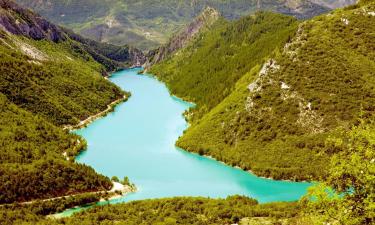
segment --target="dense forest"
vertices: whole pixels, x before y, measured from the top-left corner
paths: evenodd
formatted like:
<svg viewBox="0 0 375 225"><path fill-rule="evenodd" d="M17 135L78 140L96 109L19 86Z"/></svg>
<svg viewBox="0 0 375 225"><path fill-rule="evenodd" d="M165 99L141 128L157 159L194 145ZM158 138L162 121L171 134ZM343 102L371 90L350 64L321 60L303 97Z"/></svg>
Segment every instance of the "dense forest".
<svg viewBox="0 0 375 225"><path fill-rule="evenodd" d="M263 221L275 222L285 220L294 220L300 210L300 206L296 203L284 203L258 204L256 200L240 196L232 196L225 199L210 199L198 197L179 197L162 199L139 201L113 205L99 206L77 214L71 217L57 220L48 220L37 214L31 209L27 207L18 208L11 212L11 208L2 211L0 215L0 220L1 224L8 225L12 221L21 223L26 221L30 224L70 224L74 225L97 224L124 224L128 225L149 224L222 224L230 224L237 223L244 218L259 218Z"/></svg>
<svg viewBox="0 0 375 225"><path fill-rule="evenodd" d="M375 223L374 209L375 166L374 162L375 152L375 123L373 119L368 122L362 121L347 132L343 133L341 137L332 137L331 141L340 152L331 159L331 166L326 181L315 185L304 198L298 202L258 204L256 200L240 196L234 196L223 199L212 199L197 197L180 197L161 199L137 201L113 205L98 206L63 219L53 219L44 217L49 213L55 212L78 203L88 203L97 199L96 196L87 195L69 200L62 199L55 202L36 202L31 205L12 205L0 207L0 224L50 224L133 224L200 224L204 225L213 224L241 224L245 225L264 224L333 224L356 225L360 224L369 225Z"/></svg>
<svg viewBox="0 0 375 225"><path fill-rule="evenodd" d="M27 201L33 199L51 197L80 192L109 189L112 185L108 178L97 174L94 170L86 166L76 164L66 160L67 157L73 160L74 156L85 147L85 141L79 137L62 130L62 124L75 124L90 115L105 109L107 104L116 99L120 98L124 93L101 77L100 73L90 66L82 67L78 61L71 62L65 61L45 62L39 64L28 61L34 60L1 44L0 64L1 116L0 131L1 129L0 144L2 151L1 157L0 176L1 183L0 188L0 202L5 203L16 201ZM42 44L53 51L63 53L52 44L46 42Z"/></svg>
<svg viewBox="0 0 375 225"><path fill-rule="evenodd" d="M266 12L262 12L251 16L245 17L233 22L229 22L223 19L219 20L200 34L185 48L175 54L171 58L153 66L150 72L156 74L158 78L167 83L172 93L197 104L191 120L198 119L218 104L233 91L235 85L242 75L258 64L262 63L269 54L276 48L282 48L285 43L293 36L297 26L297 21L292 17Z"/></svg>
<svg viewBox="0 0 375 225"><path fill-rule="evenodd" d="M112 182L108 178L98 174L90 167L74 163L74 157L86 147L86 141L80 137L63 130L63 126L76 124L90 116L107 109L107 105L117 100L129 95L102 77L106 65L99 64L93 57L92 53L86 51L82 43L72 39L58 27L38 17L30 11L20 8L10 1L0 1L3 27L0 31L0 140L1 155L0 160L0 203L20 202L92 191L109 190L112 186Z"/></svg>
<svg viewBox="0 0 375 225"><path fill-rule="evenodd" d="M340 135L341 129L346 130L357 123L360 116L365 119L374 112L375 91L374 68L374 39L370 31L375 29L373 16L367 12L374 10L374 5L362 3L302 22L298 26L286 17L279 16L279 23L274 14L262 13L227 24L219 25L208 34L204 33L188 47L178 52L169 59L153 67L152 71L169 85L172 93L197 103L197 107L187 114L192 125L178 141L177 145L187 150L210 156L234 166L238 166L262 176L284 179L302 180L325 179L330 159L337 151L328 141L328 137ZM273 26L280 27L280 23L291 24L290 28L276 33L280 40L274 37L275 32L267 33ZM262 47L260 54L250 46ZM241 49L246 49L245 54L241 55ZM214 52L214 54L201 54L205 52ZM266 17L274 18L271 23ZM266 21L261 27L259 21ZM237 42L232 38L238 38Z"/></svg>
<svg viewBox="0 0 375 225"><path fill-rule="evenodd" d="M34 60L29 57L10 49L6 46L0 46L1 50L1 87L0 91L11 101L20 107L33 113L43 116L56 125L76 124L81 120L99 112L105 109L108 103L120 98L125 94L111 83L105 81L101 75L95 70L99 67L91 61L86 62L72 57L69 60L69 54L64 55L63 45L61 50L47 42L37 42L35 46L51 58L58 57L60 59L53 62L44 62L44 66L28 62ZM80 66L85 63L89 65L91 62L95 68L88 66ZM33 46L33 42L29 44L25 41L24 46Z"/></svg>

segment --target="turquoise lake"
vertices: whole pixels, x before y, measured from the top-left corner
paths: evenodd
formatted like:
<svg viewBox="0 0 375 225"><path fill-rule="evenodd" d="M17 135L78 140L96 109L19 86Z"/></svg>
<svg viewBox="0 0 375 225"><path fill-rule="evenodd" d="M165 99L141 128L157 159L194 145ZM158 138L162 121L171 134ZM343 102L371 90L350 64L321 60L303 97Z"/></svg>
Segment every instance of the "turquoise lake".
<svg viewBox="0 0 375 225"><path fill-rule="evenodd" d="M170 95L165 85L151 76L137 75L138 69L130 69L114 73L110 80L126 91L130 91L132 95L128 101L117 106L114 112L92 123L88 127L74 132L86 138L88 145L88 149L77 157L77 161L91 166L98 172L110 177L117 176L121 179L126 176L137 186L138 191L122 198L110 201L114 203L145 199L178 196L201 196L217 198L236 194L249 196L256 199L260 202L285 201L297 200L306 193L307 189L311 184L304 182L276 181L258 177L245 171L231 167L212 159L187 152L175 147L175 143L178 138L188 126L181 114L192 105ZM67 210L67 214L76 210Z"/></svg>

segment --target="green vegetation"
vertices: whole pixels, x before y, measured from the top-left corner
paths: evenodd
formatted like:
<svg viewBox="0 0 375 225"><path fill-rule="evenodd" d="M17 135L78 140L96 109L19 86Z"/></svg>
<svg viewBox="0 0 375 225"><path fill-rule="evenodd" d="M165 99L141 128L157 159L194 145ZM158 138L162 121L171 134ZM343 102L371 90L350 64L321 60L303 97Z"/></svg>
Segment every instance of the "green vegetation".
<svg viewBox="0 0 375 225"><path fill-rule="evenodd" d="M131 184L128 177L126 176L125 176L122 182L122 184L127 185L131 185Z"/></svg>
<svg viewBox="0 0 375 225"><path fill-rule="evenodd" d="M178 220L178 224L231 224L239 222L241 218L248 217L271 217L286 218L295 216L298 211L298 206L294 203L279 203L259 205L255 200L239 196L233 196L226 199L214 199L185 197L155 200L142 201L138 201L111 206L97 207L78 214L71 219L64 221L69 224L103 224L107 221L119 221L124 224L175 224Z"/></svg>
<svg viewBox="0 0 375 225"><path fill-rule="evenodd" d="M375 155L375 131L374 122L366 122L362 120L360 124L347 132L343 132L340 137L330 137L327 142L341 151L330 160L332 164L326 184L320 184L313 188L307 196L298 203L280 203L258 204L256 200L240 196L234 196L223 199L210 199L198 197L180 197L151 200L136 201L114 205L109 205L97 207L76 214L71 217L58 220L52 220L41 217L45 213L56 209L54 204L43 203L38 207L29 206L0 208L0 224L7 224L19 223L28 224L57 224L127 224L205 224L239 224L244 225L267 224L283 224L287 225L302 224L338 224L353 225L362 224L366 225L375 223L374 208L375 197L374 193L375 169L374 159ZM63 207L73 202L79 202L80 198L67 201L63 200L57 204ZM330 188L334 188L337 192L346 194L337 194ZM91 198L88 196L81 201L87 201Z"/></svg>
<svg viewBox="0 0 375 225"><path fill-rule="evenodd" d="M119 178L116 176L114 176L110 179L115 182L119 182Z"/></svg>
<svg viewBox="0 0 375 225"><path fill-rule="evenodd" d="M16 201L27 201L35 199L52 197L89 191L110 189L112 185L110 181L106 177L96 174L94 170L88 166L76 164L71 161L67 161L66 157L73 159L72 157L85 146L85 142L75 135L63 131L40 116L36 116L29 112L19 108L8 100L2 93L0 100L1 109L0 114L1 118L0 129L1 133L0 138L0 144L2 151L0 169L0 203L10 203Z"/></svg>
<svg viewBox="0 0 375 225"><path fill-rule="evenodd" d="M210 199L198 197L184 197L139 201L108 206L96 207L61 220L48 219L44 216L73 206L97 201L101 196L95 193L79 195L74 194L109 190L112 184L109 178L99 175L90 167L74 163L74 156L87 145L83 139L62 129L63 125L74 124L105 109L109 103L127 94L103 78L101 74L110 64L99 65L95 54L120 58L129 50L104 49L100 43L91 49L89 40L80 41L69 38L55 42L44 39L38 41L22 36L11 35L0 31L0 203L17 203L0 206L0 224L80 224L310 224L374 224L375 194L375 126L374 122L375 88L375 46L374 39L375 21L372 14L375 10L375 2L362 0L359 4L299 24L292 18L271 13L261 13L232 22L220 20L208 31L204 32L189 45L167 60L152 69L171 87L172 92L198 104L187 116L193 124L178 141L179 146L202 155L210 155L233 166L238 166L264 176L280 179L324 179L300 203L282 203L258 204L256 200L240 196L233 196L226 199ZM72 194L76 196L43 201L39 200ZM123 177L122 184L130 184L128 177ZM113 176L112 180L118 182L119 178ZM29 204L16 204L34 200Z"/></svg>
<svg viewBox="0 0 375 225"><path fill-rule="evenodd" d="M374 76L375 66L374 45L372 31L375 27L373 17L368 12L374 11L374 3L353 6L301 23L294 37L289 39L290 32L294 29L281 29L280 24L285 24L287 18L279 16L281 22L264 22L261 28L280 29L276 37L261 30L261 36L256 36L259 27L262 23L248 23L248 27L240 26L245 21L258 21L274 15L266 13L258 14L259 19L250 17L234 22L233 28L243 28L244 35L233 29L226 32L219 27L211 30L217 40L225 34L229 37L232 33L242 41L240 46L233 38L219 44L210 35L205 33L188 47L175 54L172 58L154 67L152 71L168 84L174 94L197 103L197 108L186 115L193 124L178 141L177 145L187 150L210 156L234 166L253 171L258 175L280 179L306 180L326 178L331 156L339 151L326 143L327 137L340 135L340 129L348 130L358 121L361 111L365 119L374 112L375 96L374 88L375 84ZM261 43L253 46L262 47L261 54L256 54L256 49L247 49L243 58L239 57L242 49L246 49L255 40ZM258 38L247 43L247 38L254 36ZM284 47L280 47L286 40L290 40ZM279 44L269 45L277 40ZM211 53L201 55L201 51Z"/></svg>
<svg viewBox="0 0 375 225"><path fill-rule="evenodd" d="M375 126L374 121L366 124L363 120L361 124L355 127L349 132L345 133L341 136L330 139L329 142L336 148L340 149L340 153L334 156L331 163L331 169L326 183L318 186L311 190L309 196L304 201L311 215L318 215L319 222L328 221L337 222L348 225L363 224L375 224L375 156ZM333 187L339 193L346 193L345 196L326 191ZM315 199L315 201L310 201L307 199Z"/></svg>
<svg viewBox="0 0 375 225"><path fill-rule="evenodd" d="M5 224L8 218L20 216L15 213L16 212L24 211L30 214L33 214L37 216L47 216L56 213L61 212L65 210L76 206L80 206L89 205L94 203L100 201L101 198L109 196L105 193L84 193L86 194L81 194L68 197L64 197L48 200L43 201L39 200L25 204L11 204L0 206L0 212L6 212L7 216L5 218L4 213L2 218L0 218L0 223ZM12 215L8 212L12 211L16 215Z"/></svg>
<svg viewBox="0 0 375 225"><path fill-rule="evenodd" d="M1 164L0 171L1 175L0 180L2 183L0 187L1 194L0 201L2 203L22 202L37 199L51 198L61 196L93 191L106 190L110 189L112 185L105 176L98 175L93 169L87 166L61 160L46 159L42 159L28 164L19 164L13 163Z"/></svg>
<svg viewBox="0 0 375 225"><path fill-rule="evenodd" d="M0 61L1 83L0 90L7 98L20 107L33 113L44 117L56 125L60 125L75 124L91 115L95 114L105 109L109 103L122 97L125 94L115 86L105 81L103 77L98 72L99 65L95 64L87 55L87 61L72 56L63 50L66 46L55 46L47 41L35 43L20 42L21 45L28 46L37 46L43 54L47 54L49 58L59 57L55 62L47 61L43 63L43 67L37 63L27 62L34 60L29 57L10 49L5 46L0 46L1 50ZM90 63L95 67L91 68ZM89 66L81 66L85 64Z"/></svg>
<svg viewBox="0 0 375 225"><path fill-rule="evenodd" d="M200 120L192 125L177 142L177 145L184 149L198 153L202 155L210 155L221 161L233 166L239 166L245 170L249 170L261 176L272 177L276 179L289 179L298 180L310 179L312 174L315 178L326 172L319 168L324 168L329 159L323 155L309 154L303 151L298 143L304 143L305 139L309 141L309 145L303 147L312 151L321 145L319 137L324 138L324 135L308 138L289 137L284 139L271 141L275 138L273 132L267 123L270 119L251 117L245 109L245 103L249 94L248 86L258 73L259 67L255 67L252 71L248 73L237 83L236 90L221 103ZM285 127L280 127L276 131L284 132ZM264 115L260 113L256 116ZM284 121L288 121L287 117ZM292 146L287 145L292 143Z"/></svg>
<svg viewBox="0 0 375 225"><path fill-rule="evenodd" d="M233 22L229 22L222 19L218 21L209 29L207 29L195 38L190 45L178 52L172 58L152 67L151 72L157 75L162 81L166 82L172 93L190 101L196 102L197 106L194 110L192 119L198 119L218 104L233 91L235 84L243 74L247 72L256 65L262 63L265 58L276 48L282 48L285 43L294 33L297 26L296 20L290 17L272 13L263 12L252 16L245 17Z"/></svg>
<svg viewBox="0 0 375 225"><path fill-rule="evenodd" d="M74 157L86 147L86 142L81 138L62 129L64 125L74 125L92 115L107 109L107 105L127 94L101 76L105 66L96 63L91 54L82 48L82 44L66 37L56 43L47 38L37 41L28 36L14 35L0 31L0 132L0 147L2 153L0 157L0 203L21 202L55 197L86 192L108 190L113 186L107 177L97 174L91 167L74 163ZM25 20L29 20L28 25L33 29L39 25L35 22L46 23L35 19L33 13L23 14L19 9L18 14ZM5 14L9 18L14 19L14 12L7 8ZM7 25L7 29L13 29Z"/></svg>
<svg viewBox="0 0 375 225"><path fill-rule="evenodd" d="M64 31L69 37L74 42L70 42L71 46L70 48L79 53L86 52L92 56L94 60L104 66L106 70L102 70L102 75L107 75L106 71L114 71L121 69L125 67L130 67L138 64L142 64L146 59L142 52L136 48L130 47L127 45L122 46L118 46L111 44L99 42L89 39L88 39L76 34L70 30L64 29Z"/></svg>
<svg viewBox="0 0 375 225"><path fill-rule="evenodd" d="M129 225L134 224L229 224L238 223L242 218L249 217L264 217L268 220L272 221L276 221L280 219L286 219L295 217L300 209L296 203L285 203L259 204L254 200L246 197L238 196L233 196L226 199L210 199L198 197L180 197L154 200L136 201L128 203L96 207L80 213L69 218L54 221L50 220L46 220L24 211L24 214L20 214L16 215L8 210L4 210L0 219L1 224L9 224L9 218L12 221L29 221L29 223L46 224L78 224L82 225L89 224L114 224L112 223Z"/></svg>

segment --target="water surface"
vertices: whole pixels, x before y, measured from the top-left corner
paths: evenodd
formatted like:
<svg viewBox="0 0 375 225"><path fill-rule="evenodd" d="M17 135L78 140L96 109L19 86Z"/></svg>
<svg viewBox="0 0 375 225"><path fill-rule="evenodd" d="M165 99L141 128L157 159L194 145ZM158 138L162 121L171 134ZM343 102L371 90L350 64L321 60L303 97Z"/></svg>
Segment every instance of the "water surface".
<svg viewBox="0 0 375 225"><path fill-rule="evenodd" d="M299 199L306 191L310 184L284 181L276 181L258 177L245 171L227 166L217 161L181 150L175 147L175 143L178 138L188 126L181 114L192 105L170 95L165 85L152 77L137 75L138 69L131 69L114 73L110 80L123 89L131 92L132 96L128 101L117 106L114 112L94 122L86 128L74 132L82 136L88 141L88 150L77 157L77 161L91 166L98 172L110 177L117 176L121 179L125 176L129 177L130 181L136 184L138 191L120 199L112 200L112 203L144 199L177 196L200 196L218 198L236 194L249 196L256 199L260 202L283 201L291 201Z"/></svg>

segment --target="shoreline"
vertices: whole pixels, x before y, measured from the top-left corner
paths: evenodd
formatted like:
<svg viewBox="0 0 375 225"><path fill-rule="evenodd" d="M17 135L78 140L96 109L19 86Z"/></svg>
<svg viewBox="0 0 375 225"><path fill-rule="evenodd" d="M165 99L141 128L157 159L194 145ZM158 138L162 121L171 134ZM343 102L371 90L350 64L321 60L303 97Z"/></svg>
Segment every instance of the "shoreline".
<svg viewBox="0 0 375 225"><path fill-rule="evenodd" d="M104 116L112 110L115 106L123 101L125 101L130 97L125 95L124 94L123 98L116 100L108 105L106 110L103 111L82 121L78 124L74 126L63 127L66 129L73 130L82 128L88 125L93 122L97 119ZM94 202L93 204L100 202L108 202L115 199L121 198L129 194L129 193L133 193L137 191L136 188L129 186L124 186L121 188L116 182L112 182L115 184L111 190L114 195L110 197L100 199L98 202ZM299 182L309 182L307 181L302 181L282 180L278 180L268 177L264 177L256 175L253 171L249 170L245 170L237 166L229 165L223 161L218 160L212 156L208 155L203 155L203 157L212 159L229 167L239 169L243 171L247 172L257 177L276 181ZM156 76L152 74L141 74L150 77L157 80L162 83L166 86L171 97L177 99L175 100L183 101L191 105L189 108L195 107L196 104L188 101L171 93L166 83L161 80ZM189 151L179 147L182 150L191 154L195 154L199 155L197 152ZM189 127L191 125L186 119L186 115L182 114ZM79 208L81 206L75 206ZM117 188L114 186L118 185ZM63 213L61 212L56 214L57 214ZM53 218L55 214L54 214L52 216ZM184 111L187 112L188 110ZM71 207L74 208L76 207Z"/></svg>
<svg viewBox="0 0 375 225"><path fill-rule="evenodd" d="M237 166L234 166L230 165L223 161L221 161L210 155L204 154L205 155L200 155L199 153L191 151L189 151L179 146L175 145L175 148L176 146L178 150L182 151L199 156L213 160L226 166L233 168L238 169L245 172L249 173L259 178L261 178L274 181L281 181L299 183L311 183L316 182L318 181L310 180L312 181L307 180L295 181L287 179L275 179L271 177L267 177L259 175L258 175L251 170L246 170L236 165Z"/></svg>
<svg viewBox="0 0 375 225"><path fill-rule="evenodd" d="M27 205L32 204L39 201L44 202L52 201L65 198L74 197L81 195L88 194L114 194L109 199L122 197L127 195L128 194L133 193L137 191L137 189L135 186L125 185L122 184L117 182L111 182L113 183L113 187L109 190L98 191L84 192L70 195L66 195L57 197L42 199L37 199L29 201L23 202L17 202L6 204L4 204L0 205L1 206L18 204L21 205ZM119 191L122 194L118 194ZM104 199L100 199L101 202Z"/></svg>
<svg viewBox="0 0 375 225"><path fill-rule="evenodd" d="M74 125L65 125L63 126L63 130L67 130L71 131L83 128L87 126L96 120L102 117L103 117L113 110L117 105L128 100L129 96L128 95L124 95L123 97L114 101L107 105L107 109L104 110L94 115L90 116L84 120L81 120L78 124Z"/></svg>
<svg viewBox="0 0 375 225"><path fill-rule="evenodd" d="M112 181L113 185L112 189L108 191L93 192L99 194L111 194L111 196L108 196L100 198L99 201L97 201L89 203L89 205L94 206L99 203L107 202L109 205L111 200L113 200L121 198L126 196L129 194L134 193L137 191L137 187L133 184L128 185L120 184L122 183ZM65 217L67 216L61 216L61 214L68 210L75 209L85 206L86 205L76 205L76 206L64 209L63 211L54 213L46 216L47 218L56 219L60 219ZM70 215L66 217L70 217L72 215Z"/></svg>
<svg viewBox="0 0 375 225"><path fill-rule="evenodd" d="M261 178L276 181L294 182L297 183L311 183L316 182L312 180L310 181L307 180L295 181L288 179L275 179L271 177L267 177L259 175L258 175L254 172L251 170L246 170L238 166L232 166L223 161L221 161L212 156L208 155L199 155L199 154L195 152L191 152L179 147L181 149L190 153L196 154L203 157L207 158L212 159L227 166L234 168L239 169L246 172L251 174L259 178Z"/></svg>
<svg viewBox="0 0 375 225"><path fill-rule="evenodd" d="M116 199L121 198L131 193L135 193L137 190L136 186L132 184L130 185L125 185L118 182L116 182L112 181L113 185L112 189L109 191L106 192L110 193L114 194L113 195L107 198L102 198L97 202L108 202L108 201Z"/></svg>
<svg viewBox="0 0 375 225"><path fill-rule="evenodd" d="M183 97L180 97L175 94L172 93L166 82L161 79L157 76L153 74L146 72L148 71L143 71L143 73L139 74L139 75L151 77L157 80L165 85L168 91L168 92L172 98L175 98L181 101L183 101L191 105L190 108L194 108L198 105L193 102Z"/></svg>
<svg viewBox="0 0 375 225"><path fill-rule="evenodd" d="M175 146L184 151L190 153L199 155L207 158L212 159L227 166L234 168L236 168L249 173L260 178L276 181L297 182L310 183L314 182L313 180L309 181L310 180L301 180L295 181L288 179L275 179L271 177L264 177L266 176L257 175L254 171L250 170L246 170L236 165L234 166L230 165L223 161L221 161L210 155L201 155L196 152L192 151L189 151L179 146L175 145ZM140 75L148 76L153 78L161 82L166 86L171 97L179 100L182 101L186 102L191 105L188 110L187 110L183 113L182 114L189 127L191 126L191 124L185 114L185 113L189 111L189 109L194 108L198 105L197 104L182 97L180 97L172 93L171 92L166 82L162 81L159 77L153 74L151 74L146 71L145 71ZM187 130L186 128L185 131ZM176 142L178 141L177 139Z"/></svg>
<svg viewBox="0 0 375 225"><path fill-rule="evenodd" d="M93 202L87 204L92 205L93 205L97 204L101 202L108 202L111 200L118 199L126 196L131 193L133 193L137 191L137 189L135 185L124 185L118 182L113 182L112 180L113 186L110 191L105 191L93 192L94 194L113 194L109 197L101 198L99 199L101 200ZM68 210L82 207L85 205L76 205L76 206L64 209L63 211L54 213L46 216L47 218L56 219L60 219L65 217L66 216L61 216L61 214ZM92 192L88 192L88 193L92 193ZM64 197L60 197L58 198L62 198ZM44 200L47 201L49 200Z"/></svg>

